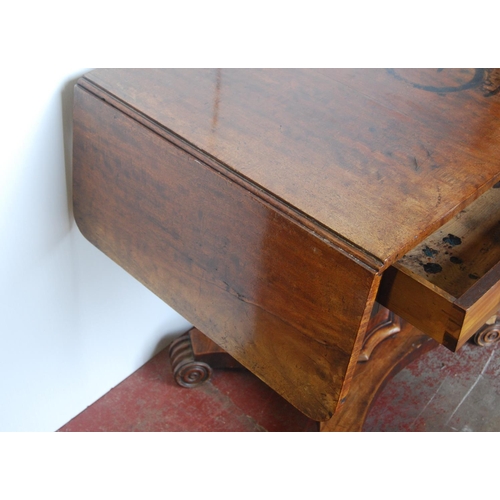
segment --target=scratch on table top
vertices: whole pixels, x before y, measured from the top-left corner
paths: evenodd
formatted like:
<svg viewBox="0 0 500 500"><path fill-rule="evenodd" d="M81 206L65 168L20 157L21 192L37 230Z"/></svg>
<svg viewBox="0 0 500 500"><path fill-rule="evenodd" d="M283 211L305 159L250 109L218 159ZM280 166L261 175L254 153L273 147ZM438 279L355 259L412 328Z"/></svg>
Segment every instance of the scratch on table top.
<svg viewBox="0 0 500 500"><path fill-rule="evenodd" d="M495 353L495 350L493 350L490 355L483 368L481 372L476 379L472 385L463 397L450 416L446 422L445 426L446 425L450 422L452 418L467 398L479 381L482 377L485 372Z"/></svg>

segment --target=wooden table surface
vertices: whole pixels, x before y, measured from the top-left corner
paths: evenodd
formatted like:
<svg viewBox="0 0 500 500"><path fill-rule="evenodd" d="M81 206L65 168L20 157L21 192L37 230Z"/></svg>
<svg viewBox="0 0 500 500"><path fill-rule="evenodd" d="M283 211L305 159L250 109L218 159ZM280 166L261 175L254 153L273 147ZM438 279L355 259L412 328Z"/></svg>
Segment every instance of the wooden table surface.
<svg viewBox="0 0 500 500"><path fill-rule="evenodd" d="M490 70L128 70L102 70L93 71L79 81L75 91L74 134L74 190L75 220L86 237L234 357L310 417L320 421L328 420L345 401L384 270L500 180L500 103L498 74Z"/></svg>
<svg viewBox="0 0 500 500"><path fill-rule="evenodd" d="M486 70L342 70L328 69L306 70L239 70L235 69L177 70L113 70L93 71L92 81L188 143L304 217L311 218L345 246L356 246L363 261L385 266L394 261L500 178L500 99L488 91Z"/></svg>

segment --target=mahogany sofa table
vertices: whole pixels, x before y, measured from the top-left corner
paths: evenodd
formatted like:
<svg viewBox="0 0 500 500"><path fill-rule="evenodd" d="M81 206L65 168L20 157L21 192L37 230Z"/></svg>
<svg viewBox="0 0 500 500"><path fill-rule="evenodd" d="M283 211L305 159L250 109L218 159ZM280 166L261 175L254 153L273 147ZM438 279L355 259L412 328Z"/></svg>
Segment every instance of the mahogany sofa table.
<svg viewBox="0 0 500 500"><path fill-rule="evenodd" d="M405 355L439 344L457 351L500 307L500 190L495 187L500 178L500 78L497 70L253 70L101 69L82 76L75 89L74 124L74 212L82 234L188 320L200 331L309 417L321 422L324 430L355 430L387 371L397 369ZM398 334L373 351L378 364L367 363L354 377L359 358L366 359L382 339Z"/></svg>

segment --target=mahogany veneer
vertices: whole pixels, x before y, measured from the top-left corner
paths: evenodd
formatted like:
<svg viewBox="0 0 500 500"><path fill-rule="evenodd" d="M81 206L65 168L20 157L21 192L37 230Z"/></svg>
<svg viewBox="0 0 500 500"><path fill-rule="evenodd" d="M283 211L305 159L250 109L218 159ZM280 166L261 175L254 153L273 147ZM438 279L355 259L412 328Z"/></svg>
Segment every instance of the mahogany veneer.
<svg viewBox="0 0 500 500"><path fill-rule="evenodd" d="M434 259L444 250L423 242L447 223L455 224L478 198L485 221L500 220L500 208L481 197L500 180L500 105L498 75L494 70L95 70L79 80L75 90L74 127L74 217L85 236L236 359L312 419L328 421L344 403L363 346L366 330L376 299L448 347L456 349L499 307L500 299L498 280L499 239L488 230L474 231L470 222L460 237L450 232L444 236L476 241L463 256L449 255L461 260L470 283L458 294L432 282L446 268ZM422 252L421 260L413 259L419 273L404 266L407 252Z"/></svg>

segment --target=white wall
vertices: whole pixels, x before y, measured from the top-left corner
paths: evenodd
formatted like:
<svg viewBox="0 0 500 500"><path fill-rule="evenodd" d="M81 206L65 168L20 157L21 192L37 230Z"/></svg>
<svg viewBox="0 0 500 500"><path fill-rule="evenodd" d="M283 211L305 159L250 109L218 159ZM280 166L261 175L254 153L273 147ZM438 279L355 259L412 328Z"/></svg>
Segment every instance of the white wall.
<svg viewBox="0 0 500 500"><path fill-rule="evenodd" d="M0 164L0 431L55 431L146 362L153 354L191 325L84 239L77 228L72 217L70 197L71 173L71 107L74 81L88 69L59 65L34 73L31 67L18 67L14 79L3 78L1 91L2 101Z"/></svg>

